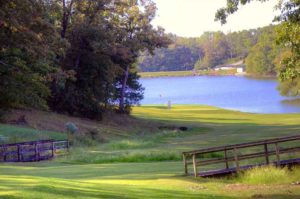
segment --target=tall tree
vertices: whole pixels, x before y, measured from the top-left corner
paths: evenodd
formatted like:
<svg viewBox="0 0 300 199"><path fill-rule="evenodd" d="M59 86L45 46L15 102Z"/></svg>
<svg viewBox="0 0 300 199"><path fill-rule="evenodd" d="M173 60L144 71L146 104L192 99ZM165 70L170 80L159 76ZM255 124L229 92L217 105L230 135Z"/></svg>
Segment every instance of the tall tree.
<svg viewBox="0 0 300 199"><path fill-rule="evenodd" d="M108 0L102 0L90 1L92 0L78 1L69 2L68 7L72 6L73 15L67 16L71 18L67 20L64 26L65 17L62 18L62 26L61 30L65 38L69 42L69 47L64 58L61 63L63 77L56 80L54 92L50 101L52 109L61 112L66 112L73 115L82 116L94 119L101 119L101 114L105 108L105 103L109 100L112 86L115 78L115 66L111 60L112 52L115 42L110 26L107 14L113 4ZM62 7L63 17L65 14L65 6Z"/></svg>
<svg viewBox="0 0 300 199"><path fill-rule="evenodd" d="M220 32L206 32L201 36L200 40L204 53L204 57L201 61L200 63L197 63L199 68L211 68L219 64L222 64L222 61L225 60L230 57L229 48L229 46L224 33Z"/></svg>
<svg viewBox="0 0 300 199"><path fill-rule="evenodd" d="M130 92L130 90L127 83L130 75L130 71L136 62L140 52L147 50L152 54L155 48L156 48L165 46L169 44L169 39L164 36L164 30L161 28L155 29L151 24L156 12L156 8L155 3L151 0L119 0L114 2L116 6L114 16L114 24L116 32L117 44L116 49L120 56L114 59L115 63L119 65L120 69L120 77L117 78L122 81L120 84L120 88L117 89L117 96L119 96L119 112L126 112L126 105L131 105L125 103L126 92Z"/></svg>

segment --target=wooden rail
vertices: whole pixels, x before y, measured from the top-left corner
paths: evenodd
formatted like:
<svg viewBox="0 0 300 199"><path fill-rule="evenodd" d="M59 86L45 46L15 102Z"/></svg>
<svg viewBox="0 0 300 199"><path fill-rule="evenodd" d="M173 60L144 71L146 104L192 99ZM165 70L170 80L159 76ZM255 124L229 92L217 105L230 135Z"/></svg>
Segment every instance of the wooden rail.
<svg viewBox="0 0 300 199"><path fill-rule="evenodd" d="M199 176L206 177L233 173L238 172L242 170L248 169L258 165L267 165L272 164L276 166L288 165L300 163L300 158L281 160L281 154L288 154L298 152L300 152L300 142L295 144L299 146L288 146L284 148L279 145L287 142L289 144L293 141L300 141L300 134L295 136L284 137L244 143L239 144L215 147L191 151L183 152L183 157L184 171L187 176L189 173L188 169L191 164L193 168L193 172L195 177ZM211 165L214 164L224 164L225 168L217 170L199 172L199 166ZM264 162L257 162L252 165L247 165L241 166L241 161L245 160L261 158L264 157ZM242 149L248 149L247 152L243 154L241 153ZM275 157L275 161L270 161L271 156ZM255 152L249 153L251 148L253 152L253 148L255 148ZM233 163L234 167L230 168L230 163ZM211 158L204 158L209 157Z"/></svg>
<svg viewBox="0 0 300 199"><path fill-rule="evenodd" d="M28 162L46 160L51 159L57 155L59 155L65 153L69 150L69 142L66 140L57 141L53 140L38 140L40 141L20 142L22 143L6 144L0 145L0 162Z"/></svg>

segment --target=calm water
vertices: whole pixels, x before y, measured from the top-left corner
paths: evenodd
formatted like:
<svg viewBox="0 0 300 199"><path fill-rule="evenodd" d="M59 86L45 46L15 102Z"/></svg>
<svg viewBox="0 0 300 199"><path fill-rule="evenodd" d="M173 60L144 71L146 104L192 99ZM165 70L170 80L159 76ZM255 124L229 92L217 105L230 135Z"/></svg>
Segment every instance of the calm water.
<svg viewBox="0 0 300 199"><path fill-rule="evenodd" d="M141 79L140 81L145 88L144 99L141 103L144 104L166 104L170 99L172 104L200 104L209 105L246 112L261 113L293 113L300 112L300 106L283 103L282 101L290 98L280 96L279 92L276 89L278 82L275 80L264 80L250 79L245 77L229 76L216 77L210 76L198 76L194 77L172 77L150 78Z"/></svg>

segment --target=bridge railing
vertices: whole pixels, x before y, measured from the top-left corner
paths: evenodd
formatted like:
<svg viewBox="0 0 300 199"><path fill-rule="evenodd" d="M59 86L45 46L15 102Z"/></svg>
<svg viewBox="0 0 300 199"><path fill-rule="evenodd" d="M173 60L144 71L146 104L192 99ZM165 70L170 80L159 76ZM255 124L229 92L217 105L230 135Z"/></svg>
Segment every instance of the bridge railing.
<svg viewBox="0 0 300 199"><path fill-rule="evenodd" d="M62 140L58 141L54 140L41 140L37 141L23 142L11 144L4 144L0 145L0 162L28 162L45 160L50 159L58 155L64 154L68 152L69 148L69 141L67 140Z"/></svg>
<svg viewBox="0 0 300 199"><path fill-rule="evenodd" d="M244 167L241 167L240 162L243 160L247 160L251 159L264 157L264 162L256 163L256 165L273 164L279 166L285 160L281 160L281 154L286 154L291 153L300 152L300 143L289 144L285 144L285 147L281 147L283 143L289 143L300 140L300 135L284 137L251 142L215 147L197 150L184 152L182 153L183 155L184 171L187 176L189 173L188 169L190 165L192 165L195 178L199 175L199 167L201 166L217 164L224 164L224 170L229 170L229 164L231 163L235 164L234 171L238 172ZM273 162L270 161L270 156L275 156L275 161ZM246 153L242 154L241 151L243 149L249 149ZM246 165L245 167L249 167L252 165ZM256 150L252 150L254 146ZM257 149L261 149L258 152Z"/></svg>

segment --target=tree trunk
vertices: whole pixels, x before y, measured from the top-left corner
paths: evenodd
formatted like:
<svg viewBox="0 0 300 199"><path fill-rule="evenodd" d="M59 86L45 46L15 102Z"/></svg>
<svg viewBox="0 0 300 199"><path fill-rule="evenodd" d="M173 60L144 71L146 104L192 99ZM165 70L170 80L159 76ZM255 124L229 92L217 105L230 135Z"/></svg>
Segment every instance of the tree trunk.
<svg viewBox="0 0 300 199"><path fill-rule="evenodd" d="M63 6L63 13L61 25L62 27L61 34L61 38L65 38L66 33L68 26L69 18L72 11L73 0L70 1L68 5L67 6L66 0L62 0Z"/></svg>
<svg viewBox="0 0 300 199"><path fill-rule="evenodd" d="M123 81L121 90L121 94L119 104L119 110L122 112L126 111L125 110L125 94L127 83L128 78L129 74L129 66L127 66L126 69Z"/></svg>

